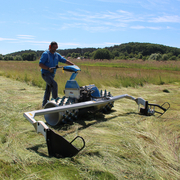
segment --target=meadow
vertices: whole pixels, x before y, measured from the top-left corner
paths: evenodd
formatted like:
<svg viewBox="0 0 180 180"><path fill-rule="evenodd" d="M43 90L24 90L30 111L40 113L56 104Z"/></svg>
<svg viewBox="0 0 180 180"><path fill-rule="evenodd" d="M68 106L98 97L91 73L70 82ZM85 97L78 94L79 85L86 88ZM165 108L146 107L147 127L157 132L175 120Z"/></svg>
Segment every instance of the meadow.
<svg viewBox="0 0 180 180"><path fill-rule="evenodd" d="M135 61L127 60L105 61L76 60L72 60L75 64L79 66L81 70L77 76L76 80L80 86L90 84L94 84L100 88L104 86L108 86L117 88L126 87L131 87L142 86L146 84L152 84L159 85L176 82L179 83L180 81L179 74L180 76L180 61L166 61L162 62L156 61ZM0 61L0 75L17 80L25 82L32 85L40 87L45 88L45 83L41 76L40 69L38 65L38 61L32 62L25 61L21 62L16 62L10 61L6 62L4 61ZM67 72L62 72L62 70L58 68L57 73L55 78L59 86L59 93L62 94L64 90L65 83L70 77L71 73Z"/></svg>
<svg viewBox="0 0 180 180"><path fill-rule="evenodd" d="M86 147L76 156L72 158L59 158L49 157L45 140L43 136L36 134L33 126L23 117L23 113L41 108L41 103L45 85L40 75L40 69L37 62L10 62L0 61L0 151L0 179L52 179L56 180L61 179L85 179L90 180L133 179L176 180L180 179L180 116L179 112L180 106L180 93L179 62L150 62L136 61L103 62L99 61L93 62L81 61L73 60L81 69L76 79L80 85L95 84L101 89L109 91L114 95L128 94L137 97L142 97L152 103L161 104L168 101L171 105L170 109L161 117L153 116L142 116L138 114L138 108L135 102L126 99L115 102L114 106L111 113L105 114L99 113L81 117L72 124L62 125L54 129L58 133L70 141L77 135L82 136L86 142ZM59 69L56 76L59 86L59 96L63 96L63 91L65 83L69 78L71 73L67 72L63 72ZM36 120L45 120L40 115Z"/></svg>

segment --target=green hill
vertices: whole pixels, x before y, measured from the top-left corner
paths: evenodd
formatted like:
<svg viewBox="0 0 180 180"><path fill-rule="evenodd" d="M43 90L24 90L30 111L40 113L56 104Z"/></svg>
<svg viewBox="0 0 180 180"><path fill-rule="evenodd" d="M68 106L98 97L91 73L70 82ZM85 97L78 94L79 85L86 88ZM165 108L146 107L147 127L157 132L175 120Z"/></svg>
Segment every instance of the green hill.
<svg viewBox="0 0 180 180"><path fill-rule="evenodd" d="M110 54L110 59L141 59L145 60L149 59L158 60L176 60L180 59L180 48L173 47L157 44L148 43L128 42L130 43L126 43L109 47L107 47L103 48L108 50ZM74 49L62 49L56 50L63 56L75 58L79 57L90 58L94 59L94 55L97 50L102 48L78 48ZM27 60L27 55L34 53L34 55L31 60L33 60L40 57L43 52L42 50L35 51L31 50L25 50L21 51L8 54L4 57L17 56L21 56L23 60ZM23 57L24 53L26 56ZM9 59L12 60L12 59L13 58Z"/></svg>

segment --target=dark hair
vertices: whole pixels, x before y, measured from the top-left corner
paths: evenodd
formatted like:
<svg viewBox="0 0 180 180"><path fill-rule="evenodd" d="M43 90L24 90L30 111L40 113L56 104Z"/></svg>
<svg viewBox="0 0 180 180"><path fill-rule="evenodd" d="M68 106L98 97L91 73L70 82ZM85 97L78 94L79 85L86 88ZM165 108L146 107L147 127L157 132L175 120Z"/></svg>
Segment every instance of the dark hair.
<svg viewBox="0 0 180 180"><path fill-rule="evenodd" d="M57 45L57 42L53 41L52 41L50 45L53 46L53 45Z"/></svg>

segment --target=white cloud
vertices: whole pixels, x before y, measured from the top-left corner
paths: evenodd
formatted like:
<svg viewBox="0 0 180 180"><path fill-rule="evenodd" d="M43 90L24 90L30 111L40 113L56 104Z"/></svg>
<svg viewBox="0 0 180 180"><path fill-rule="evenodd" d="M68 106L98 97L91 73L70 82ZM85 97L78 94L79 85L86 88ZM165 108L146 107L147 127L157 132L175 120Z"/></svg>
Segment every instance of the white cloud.
<svg viewBox="0 0 180 180"><path fill-rule="evenodd" d="M167 15L163 16L155 17L149 20L149 22L160 23L168 23L166 22L175 23L180 23L180 16L176 15Z"/></svg>
<svg viewBox="0 0 180 180"><path fill-rule="evenodd" d="M136 29L145 29L147 27L138 25L136 26L132 26L129 28Z"/></svg>
<svg viewBox="0 0 180 180"><path fill-rule="evenodd" d="M102 32L113 31L124 30L129 27L132 29L148 29L157 30L164 29L161 27L156 27L156 25L153 26L152 23L180 23L180 16L176 15L166 15L158 16L158 18L156 14L148 14L134 13L129 11L125 11L121 9L120 9L113 12L111 11L97 12L93 13L89 11L81 11L83 10L75 11L68 11L68 14L64 14L63 16L59 16L59 20L65 16L67 17L66 23L62 24L59 28L60 30L64 29L75 28L82 28L86 30L86 31L95 32ZM135 23L137 24L139 22L143 23L145 24L141 26L137 25L131 25ZM157 0L157 2L155 1L152 3L161 3ZM71 20L75 21L72 24Z"/></svg>
<svg viewBox="0 0 180 180"><path fill-rule="evenodd" d="M158 30L164 29L161 27L147 27L147 29Z"/></svg>
<svg viewBox="0 0 180 180"><path fill-rule="evenodd" d="M171 0L162 0L164 1L160 0L137 0L139 1L131 0L98 0L96 1L105 2L113 3L126 4L132 5L138 7L139 7L139 6L144 8L146 9L150 9L154 8L152 9L156 8L155 9L159 8L159 10L161 9L165 9L171 6L172 7L174 6Z"/></svg>
<svg viewBox="0 0 180 180"><path fill-rule="evenodd" d="M82 11L76 12L72 11L68 11L68 14L66 17L68 18L68 16L69 15L69 19L72 19L77 20L83 22L81 21L96 23L102 22L102 20L107 21L112 21L112 20L116 21L127 22L132 21L136 21L138 19L135 14L132 13L127 11L122 10L118 10L114 12L109 11L94 13L86 11L87 12L80 12ZM139 18L141 19L140 16Z"/></svg>
<svg viewBox="0 0 180 180"><path fill-rule="evenodd" d="M112 11L96 12L85 11L81 10L77 11L70 11L69 10L67 14L62 14L58 16L59 20L60 20L65 17L66 17L66 23L60 25L59 30L67 29L72 28L82 28L86 30L86 31L95 32L102 32L113 31L122 30L126 28L130 27L134 29L154 29L158 30L162 28L151 25L148 25L148 23L165 23L169 22L174 23L180 23L180 17L177 15L166 15L158 16L158 18L156 14L148 14L134 13L129 11L125 11L121 9L120 9L113 12ZM136 23L141 22L145 24L141 26L136 25L132 26L132 22L138 24ZM72 22L71 20L73 20L73 24Z"/></svg>
<svg viewBox="0 0 180 180"><path fill-rule="evenodd" d="M163 28L161 27L157 27L143 26L138 25L136 26L132 26L129 28L134 29L138 29L136 30L144 29L148 29L157 30L161 30Z"/></svg>
<svg viewBox="0 0 180 180"><path fill-rule="evenodd" d="M1 38L0 36L0 41L10 41L14 40L13 41L18 39L8 38Z"/></svg>
<svg viewBox="0 0 180 180"><path fill-rule="evenodd" d="M173 4L171 0L140 0L136 2L143 8L150 10L158 10L158 12L162 11L166 11L171 9L169 8L174 8L174 2Z"/></svg>
<svg viewBox="0 0 180 180"><path fill-rule="evenodd" d="M22 42L25 42L35 44L50 44L50 42L48 41L41 41L29 40L25 40Z"/></svg>
<svg viewBox="0 0 180 180"><path fill-rule="evenodd" d="M128 23L134 22L139 21L137 22L142 22L143 20L142 16L139 16L133 13L127 11L121 10L119 10L112 12L113 11L97 12L84 11L80 10L78 11L68 11L67 14L59 14L56 16L54 15L53 17L58 17L56 21L61 20L65 18L66 16L66 23L58 24L54 25L59 28L55 28L57 29L62 30L73 28L81 28L87 31L94 32L103 32L121 30L127 27L128 27Z"/></svg>

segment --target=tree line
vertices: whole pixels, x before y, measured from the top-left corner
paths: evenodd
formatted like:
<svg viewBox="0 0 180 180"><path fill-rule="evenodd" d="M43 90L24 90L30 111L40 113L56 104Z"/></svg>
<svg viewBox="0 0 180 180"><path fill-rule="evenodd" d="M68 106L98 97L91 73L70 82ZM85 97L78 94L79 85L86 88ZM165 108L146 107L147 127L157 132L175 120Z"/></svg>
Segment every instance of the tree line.
<svg viewBox="0 0 180 180"><path fill-rule="evenodd" d="M100 60L106 59L110 60L111 59L133 59L154 60L179 60L180 58L180 48L178 48L157 44L147 43L129 42L131 43L126 43L110 47L100 48L86 48L66 49L62 50L60 49L56 51L66 58L73 58L94 59L102 59ZM8 54L4 56L0 54L0 60L9 60L22 61L26 60L29 61L33 61L39 59L44 51L40 51L40 50L36 51L30 50L26 50L24 51L20 51Z"/></svg>

